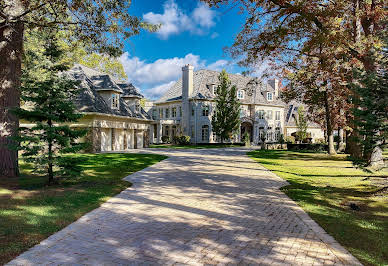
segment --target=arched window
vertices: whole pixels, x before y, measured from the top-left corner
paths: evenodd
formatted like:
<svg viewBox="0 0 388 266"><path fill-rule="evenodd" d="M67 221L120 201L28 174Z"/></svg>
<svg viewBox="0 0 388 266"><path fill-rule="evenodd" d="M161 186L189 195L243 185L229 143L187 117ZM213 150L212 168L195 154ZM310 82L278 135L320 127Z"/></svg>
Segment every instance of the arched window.
<svg viewBox="0 0 388 266"><path fill-rule="evenodd" d="M202 128L202 141L209 141L209 126L207 125L203 125Z"/></svg>

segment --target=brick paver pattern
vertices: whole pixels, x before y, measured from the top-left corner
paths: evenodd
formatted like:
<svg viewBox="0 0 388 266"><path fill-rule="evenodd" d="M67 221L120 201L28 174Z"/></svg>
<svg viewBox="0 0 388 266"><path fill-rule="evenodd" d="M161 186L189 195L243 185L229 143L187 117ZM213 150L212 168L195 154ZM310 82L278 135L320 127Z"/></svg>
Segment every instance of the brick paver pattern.
<svg viewBox="0 0 388 266"><path fill-rule="evenodd" d="M8 265L138 265L223 265L227 264L236 265L355 265L360 263L309 218L307 214L278 189L287 183L246 156L246 149L231 149L183 150L147 150L147 152L168 154L169 158L143 170L126 177L133 185L101 206L11 261Z"/></svg>

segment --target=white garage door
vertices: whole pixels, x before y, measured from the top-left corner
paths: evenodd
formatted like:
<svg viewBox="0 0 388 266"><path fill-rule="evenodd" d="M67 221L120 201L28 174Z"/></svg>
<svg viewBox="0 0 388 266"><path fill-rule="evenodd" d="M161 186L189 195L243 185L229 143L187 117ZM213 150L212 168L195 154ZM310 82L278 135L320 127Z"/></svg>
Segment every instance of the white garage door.
<svg viewBox="0 0 388 266"><path fill-rule="evenodd" d="M134 147L134 131L133 129L129 129L129 131L128 129L126 133L127 143L127 149L133 149Z"/></svg>
<svg viewBox="0 0 388 266"><path fill-rule="evenodd" d="M114 149L116 151L120 151L124 150L124 130L122 129L115 129L114 128L115 132L114 136L115 134Z"/></svg>
<svg viewBox="0 0 388 266"><path fill-rule="evenodd" d="M138 133L137 131L137 148L143 148L143 131L139 131Z"/></svg>
<svg viewBox="0 0 388 266"><path fill-rule="evenodd" d="M101 131L101 151L111 151L112 139L111 129L102 128Z"/></svg>

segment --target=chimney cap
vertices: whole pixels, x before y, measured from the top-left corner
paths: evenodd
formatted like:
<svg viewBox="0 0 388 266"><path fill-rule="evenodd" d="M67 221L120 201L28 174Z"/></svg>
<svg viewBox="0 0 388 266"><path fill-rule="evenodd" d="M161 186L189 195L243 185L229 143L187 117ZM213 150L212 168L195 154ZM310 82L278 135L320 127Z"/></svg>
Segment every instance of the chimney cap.
<svg viewBox="0 0 388 266"><path fill-rule="evenodd" d="M183 66L182 69L183 70L189 70L187 69L193 70L194 68L194 66L190 64L187 64Z"/></svg>

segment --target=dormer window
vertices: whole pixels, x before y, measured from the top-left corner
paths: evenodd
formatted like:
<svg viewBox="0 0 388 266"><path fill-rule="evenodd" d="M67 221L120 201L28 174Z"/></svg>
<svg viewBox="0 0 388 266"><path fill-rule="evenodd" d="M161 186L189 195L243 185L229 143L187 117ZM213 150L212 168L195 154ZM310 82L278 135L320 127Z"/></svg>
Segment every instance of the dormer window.
<svg viewBox="0 0 388 266"><path fill-rule="evenodd" d="M118 109L119 107L119 95L118 95L114 93L112 95L112 109Z"/></svg>
<svg viewBox="0 0 388 266"><path fill-rule="evenodd" d="M245 94L244 90L238 90L237 93L237 98L240 99L244 99Z"/></svg>
<svg viewBox="0 0 388 266"><path fill-rule="evenodd" d="M210 84L209 86L211 91L213 94L214 95L218 94L217 93L217 86L214 84Z"/></svg>
<svg viewBox="0 0 388 266"><path fill-rule="evenodd" d="M268 101L272 101L273 99L273 93L271 92L267 92L267 99Z"/></svg>
<svg viewBox="0 0 388 266"><path fill-rule="evenodd" d="M135 105L135 110L136 112L140 112L140 105L141 104L137 103Z"/></svg>

